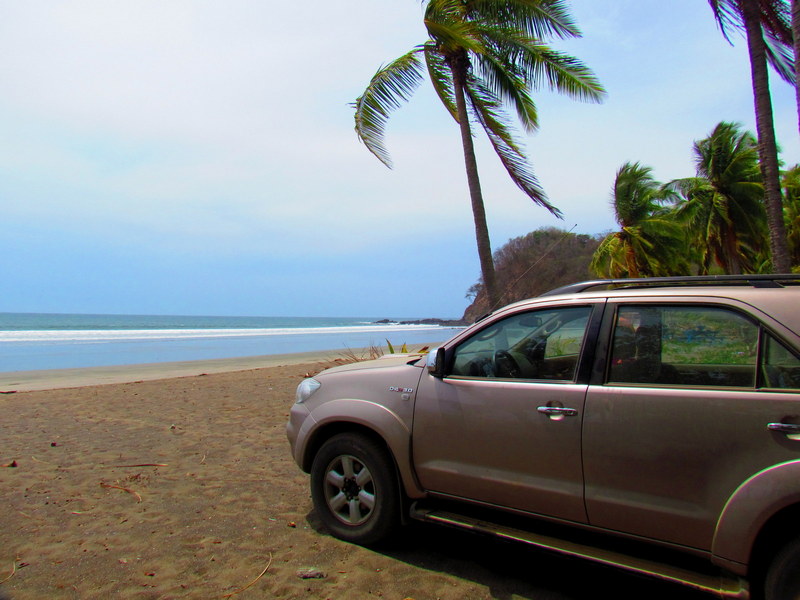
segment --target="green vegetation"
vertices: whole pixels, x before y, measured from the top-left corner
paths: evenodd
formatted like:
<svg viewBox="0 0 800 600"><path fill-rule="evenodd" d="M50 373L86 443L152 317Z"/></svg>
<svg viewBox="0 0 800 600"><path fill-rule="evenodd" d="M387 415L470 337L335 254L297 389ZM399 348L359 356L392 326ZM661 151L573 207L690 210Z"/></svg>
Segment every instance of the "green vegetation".
<svg viewBox="0 0 800 600"><path fill-rule="evenodd" d="M494 254L500 302L491 304L480 281L472 286L466 296L474 301L464 314L464 320L470 322L500 305L534 296L568 283L595 277L614 278L733 273L773 273L763 184L755 136L733 123L721 122L706 137L695 142L692 148L696 167L696 175L661 183L652 178L652 169L637 163L626 163L617 171L610 200L620 229L606 234L579 235L552 228L541 229L511 240ZM799 165L781 172L784 221L792 270L800 273L800 169Z"/></svg>
<svg viewBox="0 0 800 600"><path fill-rule="evenodd" d="M763 200L764 194L757 156L757 142L751 133L741 131L737 125L723 122L718 125L708 138L695 143L694 150L698 176L674 182L672 187L680 193L676 211L679 220L687 224L690 232L689 241L699 252L700 272L708 273L714 263L727 273L738 274L756 271L760 267L767 250L766 217Z"/></svg>
<svg viewBox="0 0 800 600"><path fill-rule="evenodd" d="M694 177L677 179L662 185L650 177L650 169L637 163L624 165L617 174L612 201L621 230L606 236L592 260L592 272L603 277L626 277L721 273L763 273L775 271L770 250L765 194L755 137L737 124L722 122L705 138L694 143L693 152L697 171ZM786 238L791 241L790 265L800 269L800 169L795 167L783 173L782 180L787 200L783 220Z"/></svg>
<svg viewBox="0 0 800 600"><path fill-rule="evenodd" d="M781 173L773 122L768 67L796 88L796 45L800 49L800 0L707 0L725 39L732 44L731 32L743 33L747 43L756 118L757 137L734 123L720 122L708 136L694 144L696 175L663 183L654 180L651 168L634 161L623 164L616 175L611 202L619 229L598 238L545 229L511 241L493 255L473 144L472 124L480 125L512 180L533 201L560 218L560 211L546 199L504 110L511 108L525 133L538 127L538 116L531 93L542 86L582 100L599 101L606 93L591 71L577 59L555 51L545 44L550 40L580 37L579 30L569 14L567 0L423 0L427 40L378 70L354 105L356 135L381 162L392 167L385 143L385 127L391 113L409 99L427 74L442 104L459 125L482 277L467 293L474 301L463 317L468 321L503 304L591 275L613 278L694 274L800 271L800 166ZM558 238L566 246L554 256L534 238Z"/></svg>
<svg viewBox="0 0 800 600"><path fill-rule="evenodd" d="M684 364L754 365L755 361L758 330L750 323L733 314L714 310L704 310L685 311L681 309L667 310L664 315L664 340L662 360L673 365Z"/></svg>
<svg viewBox="0 0 800 600"><path fill-rule="evenodd" d="M529 198L559 217L561 212L548 201L529 165L521 145L512 134L511 124L503 109L507 106L512 108L525 131L535 131L539 119L530 91L542 86L584 100L598 101L605 92L589 69L576 59L553 50L543 43L550 38L574 38L580 35L564 0L528 0L512 2L505 0L426 0L424 22L429 38L406 54L380 69L354 104L356 131L360 139L382 163L392 166L384 141L386 123L391 112L409 99L427 73L439 98L460 129L483 283L491 305L498 303L501 289L497 282L472 136L471 119L481 126L512 180Z"/></svg>
<svg viewBox="0 0 800 600"><path fill-rule="evenodd" d="M792 34L791 7L785 0L708 0L714 15L726 39L730 42L729 29L743 31L747 41L755 106L759 162L764 190L764 203L766 208L772 264L775 272L789 272L790 265L782 204L777 143L775 135L768 75L768 62L787 83L795 86L794 57L794 42Z"/></svg>
<svg viewBox="0 0 800 600"><path fill-rule="evenodd" d="M554 228L543 228L511 240L495 252L494 256L500 300L491 304L481 282L475 284L467 291L467 297L473 300L462 318L467 322L471 322L503 304L538 295L553 288L593 277L588 266L602 236L575 234Z"/></svg>
<svg viewBox="0 0 800 600"><path fill-rule="evenodd" d="M617 173L612 194L612 205L620 230L605 237L592 260L591 269L596 273L611 277L663 276L673 272L686 272L688 268L685 257L681 228L665 205L669 197L668 190L656 182L651 175L651 169L636 163L625 163Z"/></svg>
<svg viewBox="0 0 800 600"><path fill-rule="evenodd" d="M791 263L796 270L798 265L800 265L800 166L796 166L783 174L784 203L784 214L790 253Z"/></svg>

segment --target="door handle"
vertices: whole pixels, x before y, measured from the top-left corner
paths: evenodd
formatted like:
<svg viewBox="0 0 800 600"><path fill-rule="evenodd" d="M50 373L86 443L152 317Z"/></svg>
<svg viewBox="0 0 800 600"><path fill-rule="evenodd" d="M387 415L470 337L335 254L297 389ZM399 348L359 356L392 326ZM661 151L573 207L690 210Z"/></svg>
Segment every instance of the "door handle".
<svg viewBox="0 0 800 600"><path fill-rule="evenodd" d="M775 431L786 434L800 434L800 425L795 424L783 423L778 422L776 423L769 423L767 426L769 430Z"/></svg>
<svg viewBox="0 0 800 600"><path fill-rule="evenodd" d="M537 408L537 412L545 414L549 416L578 416L578 409L561 407L546 406L541 406Z"/></svg>

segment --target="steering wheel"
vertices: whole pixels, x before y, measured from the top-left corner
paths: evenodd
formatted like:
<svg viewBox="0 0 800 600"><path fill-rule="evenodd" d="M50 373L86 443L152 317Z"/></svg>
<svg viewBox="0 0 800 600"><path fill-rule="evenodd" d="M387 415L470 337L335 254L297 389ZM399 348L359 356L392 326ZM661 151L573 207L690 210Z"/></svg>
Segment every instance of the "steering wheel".
<svg viewBox="0 0 800 600"><path fill-rule="evenodd" d="M494 358L496 375L499 377L520 378L521 374L521 370L515 358L506 350L499 350L495 352Z"/></svg>

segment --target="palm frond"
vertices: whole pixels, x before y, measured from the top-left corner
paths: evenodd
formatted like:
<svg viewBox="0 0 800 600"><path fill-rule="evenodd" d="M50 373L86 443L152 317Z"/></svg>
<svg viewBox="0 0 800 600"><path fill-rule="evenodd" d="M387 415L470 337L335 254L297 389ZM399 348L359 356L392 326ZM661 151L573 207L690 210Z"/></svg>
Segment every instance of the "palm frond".
<svg viewBox="0 0 800 600"><path fill-rule="evenodd" d="M507 146L521 157L525 156L523 151L514 138L512 128L508 118L503 109L503 103L493 92L485 86L483 81L471 76L467 81L466 90L474 115L483 128L491 130Z"/></svg>
<svg viewBox="0 0 800 600"><path fill-rule="evenodd" d="M473 57L473 67L478 77L484 79L492 91L515 108L518 118L528 132L538 128L538 119L531 92L543 83L553 90L566 93L576 98L591 101L600 101L605 92L591 71L576 59L551 50L529 37L526 33L508 28L504 29L489 26L477 25L476 30L486 41L487 51Z"/></svg>
<svg viewBox="0 0 800 600"><path fill-rule="evenodd" d="M555 37L563 39L580 37L581 33L570 14L567 3L563 0L472 0L471 5L472 12L484 19L501 24L507 27L520 30L535 38L542 40Z"/></svg>
<svg viewBox="0 0 800 600"><path fill-rule="evenodd" d="M499 102L489 91L473 81L465 89L475 116L483 128L493 147L513 182L536 204L543 207L556 217L563 218L561 211L550 203L519 146L512 140L508 125L504 123L499 110Z"/></svg>
<svg viewBox="0 0 800 600"><path fill-rule="evenodd" d="M663 185L664 189L679 196L679 210L687 200L691 200L694 195L704 190L713 191L708 182L708 180L702 177L690 177L673 180Z"/></svg>
<svg viewBox="0 0 800 600"><path fill-rule="evenodd" d="M397 109L403 102L407 101L419 85L422 79L421 71L423 67L418 55L423 50L418 47L378 70L372 78L366 89L352 105L355 109L355 127L358 137L375 156L388 167L393 166L384 142L386 123L391 112Z"/></svg>
<svg viewBox="0 0 800 600"><path fill-rule="evenodd" d="M795 84L794 49L792 43L788 44L769 31L765 31L764 39L767 58L770 64L783 80L793 85Z"/></svg>
<svg viewBox="0 0 800 600"><path fill-rule="evenodd" d="M445 59L433 43L426 43L424 46L424 54L429 76L432 84L440 100L453 118L458 121L457 110L454 95L452 73Z"/></svg>
<svg viewBox="0 0 800 600"><path fill-rule="evenodd" d="M634 225L647 218L659 208L655 198L662 186L652 176L652 168L644 166L637 162L629 162L622 165L616 174L611 196L611 203L620 226L624 228Z"/></svg>
<svg viewBox="0 0 800 600"><path fill-rule="evenodd" d="M493 52L475 57L475 74L495 96L501 98L515 109L518 119L526 131L535 131L539 127L537 110L523 75Z"/></svg>
<svg viewBox="0 0 800 600"><path fill-rule="evenodd" d="M619 278L627 275L627 271L624 254L624 247L619 236L615 233L609 233L602 241L593 255L589 267L598 277L613 278Z"/></svg>
<svg viewBox="0 0 800 600"><path fill-rule="evenodd" d="M762 16L762 22L766 31L770 32L781 43L789 46L793 45L792 24L792 12L791 3L784 0L760 0L760 5Z"/></svg>
<svg viewBox="0 0 800 600"><path fill-rule="evenodd" d="M791 25L791 15L788 3L783 0L760 0L758 4L760 22L768 61L783 80L795 85L793 40ZM744 31L745 27L743 8L740 0L709 0L709 4L725 39L732 45L731 30Z"/></svg>
<svg viewBox="0 0 800 600"><path fill-rule="evenodd" d="M521 68L525 71L529 85L535 88L544 83L552 90L568 95L579 100L591 102L600 102L606 94L605 90L591 70L579 59L551 49L545 45L530 43L519 47L519 53L516 57Z"/></svg>
<svg viewBox="0 0 800 600"><path fill-rule="evenodd" d="M461 51L480 53L485 51L481 37L476 31L476 24L471 20L465 18L465 8L463 3L458 0L430 0L425 12L424 24L431 39L443 53L450 53Z"/></svg>
<svg viewBox="0 0 800 600"><path fill-rule="evenodd" d="M707 137L695 142L694 151L697 176L669 184L680 190L682 199L677 205L676 216L686 227L686 232L698 252L702 270L707 271L714 262L724 270L735 269L745 272L753 272L761 245L759 240L766 237L766 218L763 200L764 192L758 165L757 143L754 136L736 123L720 122Z"/></svg>
<svg viewBox="0 0 800 600"><path fill-rule="evenodd" d="M733 45L730 35L730 29L736 29L738 30L744 27L742 16L738 6L737 0L709 0L709 4L722 34L729 43Z"/></svg>

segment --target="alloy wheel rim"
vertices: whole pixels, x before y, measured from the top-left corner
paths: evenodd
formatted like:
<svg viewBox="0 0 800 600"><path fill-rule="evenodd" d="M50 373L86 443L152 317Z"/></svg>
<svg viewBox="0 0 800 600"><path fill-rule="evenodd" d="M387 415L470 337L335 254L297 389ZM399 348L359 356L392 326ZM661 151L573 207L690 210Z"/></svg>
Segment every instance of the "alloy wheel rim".
<svg viewBox="0 0 800 600"><path fill-rule="evenodd" d="M328 466L325 473L325 498L327 505L331 512L338 520L347 525L354 526L363 524L369 519L375 509L376 495L375 484L371 473L364 463L352 455L342 455L334 458Z"/></svg>

